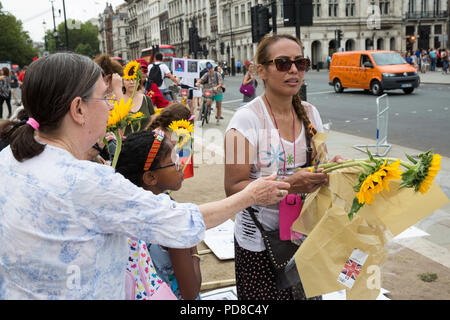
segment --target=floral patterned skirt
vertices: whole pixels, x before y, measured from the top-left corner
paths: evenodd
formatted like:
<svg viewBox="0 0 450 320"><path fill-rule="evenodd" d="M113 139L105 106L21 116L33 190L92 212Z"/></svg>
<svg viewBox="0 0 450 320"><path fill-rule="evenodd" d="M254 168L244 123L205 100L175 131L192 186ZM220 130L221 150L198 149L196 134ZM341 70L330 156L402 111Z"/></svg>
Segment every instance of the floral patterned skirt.
<svg viewBox="0 0 450 320"><path fill-rule="evenodd" d="M276 287L276 276L270 263L267 251L257 252L250 251L240 247L235 238L235 269L238 300L322 300L322 296L306 298L303 288L301 284L291 288L281 290Z"/></svg>

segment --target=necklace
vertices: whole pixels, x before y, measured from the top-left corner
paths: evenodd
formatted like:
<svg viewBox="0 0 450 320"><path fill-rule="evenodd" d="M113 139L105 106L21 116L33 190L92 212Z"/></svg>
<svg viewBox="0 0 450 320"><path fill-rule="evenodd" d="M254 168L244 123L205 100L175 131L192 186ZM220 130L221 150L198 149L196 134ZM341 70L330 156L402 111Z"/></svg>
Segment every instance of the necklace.
<svg viewBox="0 0 450 320"><path fill-rule="evenodd" d="M270 110L278 133L281 145L283 149L284 155L284 166L283 168L285 178L286 176L286 151L281 137L279 128L278 127L277 122L274 115L271 105L266 95L264 95L268 104ZM293 136L294 142L293 140L294 150L294 169L295 167L295 159L296 153L295 148L295 142L296 138L295 131L295 118L293 109L291 109L292 116L293 122Z"/></svg>

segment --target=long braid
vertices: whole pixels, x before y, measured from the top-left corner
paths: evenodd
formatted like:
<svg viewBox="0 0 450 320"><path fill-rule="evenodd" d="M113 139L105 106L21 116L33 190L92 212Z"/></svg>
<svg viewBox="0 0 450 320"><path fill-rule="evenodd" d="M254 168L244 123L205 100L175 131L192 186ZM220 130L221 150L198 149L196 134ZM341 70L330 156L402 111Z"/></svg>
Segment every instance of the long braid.
<svg viewBox="0 0 450 320"><path fill-rule="evenodd" d="M293 100L292 100L295 112L296 112L297 116L299 119L304 125L306 132L309 136L310 140L317 133L316 129L313 127L310 121L305 109L302 104L300 95L297 94L293 96Z"/></svg>

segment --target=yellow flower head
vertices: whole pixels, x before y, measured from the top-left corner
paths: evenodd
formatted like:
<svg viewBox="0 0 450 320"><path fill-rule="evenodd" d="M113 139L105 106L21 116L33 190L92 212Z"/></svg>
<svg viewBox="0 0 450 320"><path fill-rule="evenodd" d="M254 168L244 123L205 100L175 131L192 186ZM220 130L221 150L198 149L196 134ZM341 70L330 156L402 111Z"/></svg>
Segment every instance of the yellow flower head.
<svg viewBox="0 0 450 320"><path fill-rule="evenodd" d="M123 98L119 100L119 104L116 100L114 103L114 109L109 112L109 118L108 122L107 127L115 126L122 120L126 117L134 105L133 106L132 101L130 98L126 103Z"/></svg>
<svg viewBox="0 0 450 320"><path fill-rule="evenodd" d="M164 108L155 108L155 116L159 116L159 115Z"/></svg>
<svg viewBox="0 0 450 320"><path fill-rule="evenodd" d="M130 116L135 119L138 118L139 118L145 115L141 112L138 112L133 114Z"/></svg>
<svg viewBox="0 0 450 320"><path fill-rule="evenodd" d="M128 63L124 69L124 75L123 79L126 80L136 80L138 73L140 65L141 64L136 61L132 61Z"/></svg>
<svg viewBox="0 0 450 320"><path fill-rule="evenodd" d="M420 185L419 190L417 190L423 194L425 194L430 188L431 184L441 168L440 165L442 157L438 154L434 154L432 159L430 165L428 169L428 173L427 175Z"/></svg>
<svg viewBox="0 0 450 320"><path fill-rule="evenodd" d="M173 131L176 131L180 129L184 129L189 133L193 133L194 131L194 125L190 122L186 120L181 120L177 121L173 121L169 126L169 129Z"/></svg>
<svg viewBox="0 0 450 320"><path fill-rule="evenodd" d="M367 176L363 182L359 191L356 196L360 204L366 203L370 204L374 202L374 195L380 193L385 189L389 192L389 180L401 179L400 160L399 158L396 162L386 165L388 161L385 161L381 167L374 173Z"/></svg>

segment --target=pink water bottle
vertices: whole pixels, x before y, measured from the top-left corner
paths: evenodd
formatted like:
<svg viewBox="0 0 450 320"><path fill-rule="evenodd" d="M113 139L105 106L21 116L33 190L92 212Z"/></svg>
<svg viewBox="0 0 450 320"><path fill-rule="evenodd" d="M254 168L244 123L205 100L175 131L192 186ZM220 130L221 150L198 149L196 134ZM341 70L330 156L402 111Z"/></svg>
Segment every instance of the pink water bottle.
<svg viewBox="0 0 450 320"><path fill-rule="evenodd" d="M296 194L289 194L280 202L279 207L279 224L280 240L291 240L291 227L295 220L299 217L302 207L302 200L300 196Z"/></svg>

